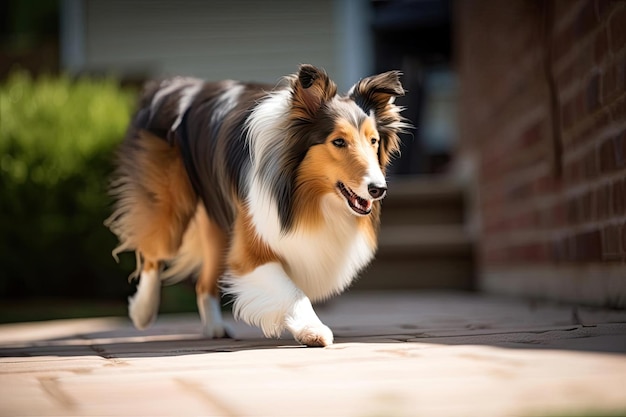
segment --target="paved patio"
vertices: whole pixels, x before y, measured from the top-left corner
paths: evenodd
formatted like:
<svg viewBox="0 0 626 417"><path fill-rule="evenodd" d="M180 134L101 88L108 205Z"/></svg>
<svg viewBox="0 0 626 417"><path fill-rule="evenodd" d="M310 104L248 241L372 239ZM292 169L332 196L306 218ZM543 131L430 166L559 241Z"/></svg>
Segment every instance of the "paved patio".
<svg viewBox="0 0 626 417"><path fill-rule="evenodd" d="M200 322L194 315L162 316L150 331L136 332L125 319L110 318L54 321L0 326L0 416L166 416L391 416L531 416L626 415L626 312L579 308L470 294L444 293L348 293L317 309L323 321L335 330L336 344L326 348L303 348L286 336L279 340L265 340L258 330L231 321L235 339L209 340L199 337Z"/></svg>

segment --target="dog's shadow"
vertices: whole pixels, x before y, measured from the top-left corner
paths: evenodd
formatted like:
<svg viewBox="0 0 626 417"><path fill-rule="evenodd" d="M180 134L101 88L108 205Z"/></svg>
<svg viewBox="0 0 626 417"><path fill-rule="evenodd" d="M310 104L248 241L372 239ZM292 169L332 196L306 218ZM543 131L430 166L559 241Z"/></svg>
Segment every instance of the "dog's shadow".
<svg viewBox="0 0 626 417"><path fill-rule="evenodd" d="M189 316L167 317L148 330L142 331L134 329L126 318L109 318L78 320L63 320L47 323L30 323L18 325L7 325L0 327L0 358L98 356L107 359L118 359L144 357L160 357L235 352L269 349L297 349L306 347L297 343L288 332L284 332L279 339L266 339L260 330L230 319L228 323L229 338L212 339L202 335L199 319ZM363 337L353 336L351 329L334 328L336 343L345 343L363 341ZM382 342L395 340L386 339L384 335L370 335L368 339L375 338Z"/></svg>

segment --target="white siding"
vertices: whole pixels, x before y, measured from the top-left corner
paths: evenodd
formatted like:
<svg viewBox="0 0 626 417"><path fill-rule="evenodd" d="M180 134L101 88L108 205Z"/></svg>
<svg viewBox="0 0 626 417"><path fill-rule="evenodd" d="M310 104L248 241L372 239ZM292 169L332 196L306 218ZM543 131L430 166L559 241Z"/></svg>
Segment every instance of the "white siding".
<svg viewBox="0 0 626 417"><path fill-rule="evenodd" d="M343 77L345 69L341 64L340 41L344 35L341 25L337 21L340 10L333 0L279 0L267 1L219 0L86 0L85 5L85 68L89 70L110 71L120 74L138 73L149 76L174 75L191 75L213 80L229 78L275 83L281 75L294 72L300 63L309 63L325 68L332 77Z"/></svg>

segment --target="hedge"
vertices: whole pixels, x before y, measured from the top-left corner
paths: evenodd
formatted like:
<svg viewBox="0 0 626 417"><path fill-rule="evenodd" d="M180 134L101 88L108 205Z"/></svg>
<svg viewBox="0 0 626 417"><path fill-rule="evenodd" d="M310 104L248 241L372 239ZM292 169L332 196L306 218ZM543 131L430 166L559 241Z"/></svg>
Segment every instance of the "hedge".
<svg viewBox="0 0 626 417"><path fill-rule="evenodd" d="M15 72L0 87L0 298L32 296L97 297L115 298L132 291L125 278L133 268L133 257L123 258L121 266L116 264L110 254L117 240L102 224L110 212L111 202L106 191L115 148L123 137L135 100L134 91L122 89L114 79L71 79L67 76L32 78L24 72Z"/></svg>

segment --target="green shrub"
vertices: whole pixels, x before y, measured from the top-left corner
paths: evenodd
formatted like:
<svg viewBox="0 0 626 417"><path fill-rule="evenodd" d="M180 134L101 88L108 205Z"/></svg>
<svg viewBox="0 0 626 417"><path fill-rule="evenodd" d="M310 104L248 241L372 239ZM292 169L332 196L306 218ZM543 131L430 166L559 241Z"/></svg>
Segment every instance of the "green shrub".
<svg viewBox="0 0 626 417"><path fill-rule="evenodd" d="M109 215L111 203L106 193L114 150L123 137L135 100L134 92L121 89L114 79L83 79L73 80L68 77L44 77L33 79L23 72L15 72L0 88L0 298L27 296L91 296L114 297L131 290L124 278L132 268L132 262L125 258L122 268L114 262L110 254L116 239L101 223Z"/></svg>

